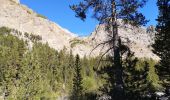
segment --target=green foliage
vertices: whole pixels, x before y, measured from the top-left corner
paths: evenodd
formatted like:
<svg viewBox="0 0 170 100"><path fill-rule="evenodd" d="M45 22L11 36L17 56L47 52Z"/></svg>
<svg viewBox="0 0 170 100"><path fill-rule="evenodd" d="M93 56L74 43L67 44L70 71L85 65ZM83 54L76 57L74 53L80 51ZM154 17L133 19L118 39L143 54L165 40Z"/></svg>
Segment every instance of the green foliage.
<svg viewBox="0 0 170 100"><path fill-rule="evenodd" d="M37 14L37 17L44 18L42 19L47 19L47 17L43 15L39 14Z"/></svg>
<svg viewBox="0 0 170 100"><path fill-rule="evenodd" d="M75 68L74 67L75 71L73 81L73 89L72 93L71 100L82 100L83 93L82 80L83 80L81 74L81 65L79 55L76 55Z"/></svg>
<svg viewBox="0 0 170 100"><path fill-rule="evenodd" d="M71 45L71 48L75 47L77 44L85 44L87 43L83 40L81 40L76 38L70 41Z"/></svg>
<svg viewBox="0 0 170 100"><path fill-rule="evenodd" d="M17 36L21 36L22 34L23 33L15 29L11 29L11 32L15 33Z"/></svg>
<svg viewBox="0 0 170 100"><path fill-rule="evenodd" d="M169 0L158 0L157 3L159 11L158 20L157 18L158 23L156 28L157 30L157 32L155 36L155 43L152 45L154 49L153 52L160 57L160 61L158 65L156 66L157 68L158 74L160 78L163 83L164 88L165 87L170 86L170 51L169 53L170 49L170 15L169 17L170 7Z"/></svg>
<svg viewBox="0 0 170 100"><path fill-rule="evenodd" d="M70 8L76 13L76 17L78 17L85 21L87 14L87 13L89 10L93 12L92 13L93 17L99 21L101 24L106 23L108 25L108 29L109 27L110 29L113 24L109 21L113 18L120 19L122 18L126 25L128 22L129 24L137 26L146 24L147 20L146 22L144 15L143 17L142 13L138 12L138 9L143 7L145 5L146 1L147 0L132 0L134 1L122 0L118 1L114 0L98 0L100 1L93 0L89 1L85 0L80 0L82 1L75 5L70 6L72 7ZM118 16L113 16L116 15Z"/></svg>
<svg viewBox="0 0 170 100"><path fill-rule="evenodd" d="M156 87L153 86L153 82L152 79L147 78L153 73L151 73L150 75L150 67L151 67L147 61L150 61L148 60L139 60L139 61L136 59L132 59L130 60L131 59L125 61L127 62L124 62L128 65L125 65L125 74L126 72L125 77L125 84L126 92L125 92L129 100L130 99L140 99L138 98L142 99L142 95L143 96L147 95L147 93L151 93L155 91ZM139 64L142 67L140 68L139 69ZM156 72L152 72L154 73Z"/></svg>
<svg viewBox="0 0 170 100"><path fill-rule="evenodd" d="M0 34L0 58L1 56L0 64L1 76L0 80L1 82L0 86L2 90L5 95L4 99L5 98L9 99L12 98L16 99L16 96L19 79L19 69L20 69L22 65L21 66L21 61L23 58L24 54L26 50L25 43L23 40L20 40L16 37L9 34L9 29L1 28L5 34Z"/></svg>
<svg viewBox="0 0 170 100"><path fill-rule="evenodd" d="M134 97L130 94L132 94L132 92L135 97L136 94L136 97L133 98L137 98L136 99L139 97L143 95L146 95L148 93L153 93L155 91L160 89L161 87L159 83L160 83L158 76L155 69L155 65L157 64L157 61L155 61L152 59L142 58L144 59L137 59L133 57L130 57L130 58L126 60L124 64L125 68L126 75L125 76L125 80L127 92L130 92L126 94L130 95L132 96L130 97Z"/></svg>
<svg viewBox="0 0 170 100"><path fill-rule="evenodd" d="M133 56L133 52L132 54L128 54L128 55L125 60L124 58L122 62L123 70L123 74L124 90L125 93L124 94L126 99L129 100L138 100L136 99L145 100L143 97L144 95L145 97L147 93L151 93L157 90L158 89L160 89L159 79L157 73L156 75L155 66L157 63L157 62L151 59L145 59L147 58L139 59L138 59ZM112 96L113 99L116 93L116 96L118 92L113 87L115 83L114 73L115 65L108 64L98 70L98 76L102 78L100 80L103 78L106 82L103 81L103 85L99 90L102 92L99 94L107 94L111 96ZM110 59L108 56L108 60Z"/></svg>
<svg viewBox="0 0 170 100"><path fill-rule="evenodd" d="M4 98L8 100L33 100L37 99L39 100L43 97L47 98L52 98L48 93L53 94L54 90L55 90L58 83L58 80L53 80L58 78L57 68L57 57L56 52L55 50L50 48L48 45L44 45L40 43L35 43L33 47L32 51L28 51L27 47L27 43L24 41L19 39L19 38L9 34L10 31L6 28L1 28L1 32L5 32L1 34L0 35L0 58L1 56L0 63L0 86L2 93L3 94L0 95L5 94ZM50 52L45 52L48 51Z"/></svg>
<svg viewBox="0 0 170 100"><path fill-rule="evenodd" d="M136 63L135 70L140 71L146 70L144 68L145 65L146 67L146 61L149 67L148 70L148 76L146 77L148 81L152 84L155 89L160 89L161 87L160 83L159 78L156 72L155 65L159 62L152 60L154 59L141 58L143 59L138 59L138 61Z"/></svg>
<svg viewBox="0 0 170 100"><path fill-rule="evenodd" d="M27 11L28 14L32 14L32 12L28 10Z"/></svg>
<svg viewBox="0 0 170 100"><path fill-rule="evenodd" d="M124 24L129 24L133 26L137 26L144 25L148 22L147 21L143 15L142 13L138 12L138 9L143 7L145 5L146 1L146 0L101 0L81 0L79 3L71 6L69 7L76 13L76 17L78 17L85 21L87 14L88 11L92 11L92 16L99 21L100 24L104 24L105 26L105 31L108 31L111 35L110 39L106 42L102 43L105 45L105 44L112 45L107 51L111 51L114 56L113 59L114 57L113 61L110 61L113 63L112 68L108 69L106 69L106 73L108 73L110 74L109 81L110 79L112 86L112 90L113 88L118 91L114 93L111 94L115 96L111 99L119 100L117 99L121 100L125 99L124 96L124 89L123 74L124 74L122 66L121 55L121 51L122 47L121 40L119 36L118 27L118 19L122 19L122 22L124 22ZM109 41L109 40L113 40L114 41ZM114 84L113 82L114 80Z"/></svg>
<svg viewBox="0 0 170 100"><path fill-rule="evenodd" d="M34 41L33 42L42 40L42 37L38 35L36 35L30 34L30 40Z"/></svg>
<svg viewBox="0 0 170 100"><path fill-rule="evenodd" d="M97 91L98 87L96 84L98 83L96 83L97 81L92 77L84 77L83 80L83 87L86 93L94 92Z"/></svg>
<svg viewBox="0 0 170 100"><path fill-rule="evenodd" d="M30 34L26 32L24 34L25 39L26 38L27 38L33 42L36 42L42 40L42 37L38 35Z"/></svg>
<svg viewBox="0 0 170 100"><path fill-rule="evenodd" d="M48 46L48 44L43 44L38 42L34 42L33 47L29 50L28 47L27 42L17 37L10 34L10 29L4 27L0 29L0 62L0 95L5 94L4 98L7 100L43 100L41 99L50 100L54 100L58 97L63 95L72 93L76 95L74 89L72 89L77 83L81 87L81 94L84 100L88 100L95 99L96 95L102 93L98 90L102 89L99 87L105 87L105 84L108 83L108 79L110 75L106 73L102 74L103 75L99 74L98 70L101 70L107 66L112 65L110 61L106 60L111 58L108 56L103 59L107 61L99 62L100 57L90 58L85 57L79 59L72 54L72 51L69 53L64 49L59 52ZM151 59L140 59L134 67L135 68L124 70L131 74L128 74L130 78L127 83L130 81L134 83L128 86L127 86L129 91L140 91L141 87L135 86L138 84L143 87L155 87L159 86L159 82L157 74L156 75L154 66L157 62ZM26 38L30 39L31 35L27 33L24 33ZM140 78L140 75L147 74L144 78ZM144 67L146 64L146 60L150 67ZM137 80L133 80L134 76L139 77ZM129 66L125 62L123 66ZM106 72L113 71L110 69ZM18 31L14 30L18 33L21 33ZM141 84L140 82L144 80ZM76 92L76 93L80 93L80 92Z"/></svg>
<svg viewBox="0 0 170 100"><path fill-rule="evenodd" d="M7 34L11 32L11 29L10 29L6 27L1 27L0 30L0 34Z"/></svg>

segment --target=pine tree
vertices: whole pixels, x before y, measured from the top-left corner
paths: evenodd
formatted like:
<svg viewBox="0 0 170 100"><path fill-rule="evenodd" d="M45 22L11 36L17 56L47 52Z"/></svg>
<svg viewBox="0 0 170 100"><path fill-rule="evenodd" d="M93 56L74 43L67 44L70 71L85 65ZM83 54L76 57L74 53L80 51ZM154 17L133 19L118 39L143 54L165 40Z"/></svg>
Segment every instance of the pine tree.
<svg viewBox="0 0 170 100"><path fill-rule="evenodd" d="M74 76L73 74L74 70L74 64L75 60L73 59L75 59L73 53L72 55L72 51L70 51L70 52L67 58L68 58L67 61L66 65L67 63L67 71L66 69L67 73L66 71L67 75L67 82L69 83L68 86L69 89L72 89L73 85L72 82L73 84L73 80L72 80Z"/></svg>
<svg viewBox="0 0 170 100"><path fill-rule="evenodd" d="M50 82L51 76L50 78L51 73L50 69L46 69L44 68L49 67L44 64L45 63L47 62L41 62L45 60L44 59L42 56L47 56L47 54L41 55L45 50L46 52L46 45L38 44L40 45L34 44L32 51L28 51L24 56L24 59L22 59L22 66L19 71L20 79L20 83L18 89L17 96L17 100L32 100L36 99L38 100L42 98L45 98L49 96L48 94L52 92L50 85L51 85ZM40 49L41 47L41 51L40 53ZM51 61L50 64L52 64Z"/></svg>
<svg viewBox="0 0 170 100"><path fill-rule="evenodd" d="M170 86L170 0L158 0L157 3L159 10L159 15L157 20L158 22L157 27L156 27L158 32L156 33L155 38L155 43L153 44L153 48L154 48L153 52L160 57L161 61L160 59L159 65L155 66L157 67L158 74L163 83L163 86Z"/></svg>
<svg viewBox="0 0 170 100"><path fill-rule="evenodd" d="M123 63L124 72L125 72L124 76L125 86L126 100L146 100L145 96L148 94L153 93L155 90L155 88L153 84L154 84L152 80L148 77L150 77L150 74L153 74L152 76L155 75L153 72L151 73L152 70L151 71L151 66L149 62L149 60L141 60L136 58L133 53L129 52L130 53L126 56L128 56Z"/></svg>
<svg viewBox="0 0 170 100"><path fill-rule="evenodd" d="M5 94L4 98L7 99L11 98L15 99L16 98L15 93L16 95L16 90L18 86L19 78L19 70L21 66L21 60L23 57L25 50L25 44L23 40L21 40L15 36L14 36L8 33L10 33L10 29L4 27L0 28L0 32L3 32L0 35L0 58L1 56L0 65L0 72L1 76L0 83L0 87L1 87L4 94Z"/></svg>
<svg viewBox="0 0 170 100"><path fill-rule="evenodd" d="M81 67L79 55L76 55L75 68L75 72L73 80L73 88L72 95L71 99L74 100L82 100L81 97L82 99L82 94L83 90L82 83L81 71Z"/></svg>
<svg viewBox="0 0 170 100"><path fill-rule="evenodd" d="M134 26L144 25L147 22L142 14L138 12L138 8L139 8L143 7L146 2L146 0L83 0L77 5L70 6L72 7L70 8L76 12L76 17L80 17L82 20L86 19L86 13L89 11L93 11L93 17L97 19L99 22L99 24L103 24L105 25L110 37L111 37L108 41L104 42L110 44L110 50L114 51L113 52L114 58L113 62L115 67L115 88L120 92L119 95L116 96L120 99L122 99L119 97L123 97L124 85L122 76L123 74L123 69L121 64L120 45L121 45L119 41L120 41L120 37L118 33L118 19L122 19L125 24L130 24Z"/></svg>

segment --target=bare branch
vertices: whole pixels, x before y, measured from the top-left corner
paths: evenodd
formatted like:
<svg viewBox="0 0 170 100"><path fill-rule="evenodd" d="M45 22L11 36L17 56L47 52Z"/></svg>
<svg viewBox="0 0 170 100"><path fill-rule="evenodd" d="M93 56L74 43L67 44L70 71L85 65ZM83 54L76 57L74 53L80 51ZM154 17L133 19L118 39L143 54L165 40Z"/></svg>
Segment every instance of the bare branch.
<svg viewBox="0 0 170 100"><path fill-rule="evenodd" d="M114 48L115 47L110 47L107 51L106 49L106 53L105 51L101 56L99 61L97 65L98 66L99 66L103 58L108 52ZM98 69L99 67L96 68Z"/></svg>
<svg viewBox="0 0 170 100"><path fill-rule="evenodd" d="M94 50L99 47L99 46L108 44L112 42L113 40L111 38L110 40L102 42L103 43L100 43L92 49L89 55L91 55Z"/></svg>

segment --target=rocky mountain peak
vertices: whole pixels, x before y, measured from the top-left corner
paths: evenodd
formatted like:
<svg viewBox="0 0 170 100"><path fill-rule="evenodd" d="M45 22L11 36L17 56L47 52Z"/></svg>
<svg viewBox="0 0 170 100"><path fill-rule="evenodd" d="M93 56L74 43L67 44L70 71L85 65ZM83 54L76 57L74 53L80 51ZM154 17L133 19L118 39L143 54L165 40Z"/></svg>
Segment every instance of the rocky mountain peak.
<svg viewBox="0 0 170 100"><path fill-rule="evenodd" d="M14 29L15 29L22 32L26 32L30 34L40 35L42 37L42 41L43 43L47 43L47 41L49 45L57 50L61 50L65 46L69 48L70 46L69 41L70 39L75 37L75 35L67 30L61 27L55 23L49 20L45 17L44 16L37 13L30 9L26 6L21 4L14 3L14 1L10 0L0 0L0 27L4 26L7 27ZM17 2L18 2L18 0L14 0Z"/></svg>
<svg viewBox="0 0 170 100"><path fill-rule="evenodd" d="M97 45L107 40L107 33L104 28L104 25L101 25L97 26L93 33L91 33L91 35L87 37L77 37L77 35L61 27L57 24L49 20L45 17L35 12L26 6L21 4L19 0L0 0L0 27L4 27L3 26L17 30L24 33L25 32L31 34L38 35L42 37L42 43L48 43L50 47L51 47L57 50L60 50L66 47L68 51L72 50L74 55L75 54L79 54L81 58L82 57L86 55L87 56L97 56L102 53L106 51L107 48L108 50L108 45L97 47L92 53L92 51L96 46ZM157 59L159 58L152 53L152 49L150 45L153 43L153 39L155 32L153 25L147 28L143 27L133 27L129 25L125 25L119 21L120 23L119 34L126 43L127 38L130 42L130 46L135 53L135 56L142 58L144 57Z"/></svg>

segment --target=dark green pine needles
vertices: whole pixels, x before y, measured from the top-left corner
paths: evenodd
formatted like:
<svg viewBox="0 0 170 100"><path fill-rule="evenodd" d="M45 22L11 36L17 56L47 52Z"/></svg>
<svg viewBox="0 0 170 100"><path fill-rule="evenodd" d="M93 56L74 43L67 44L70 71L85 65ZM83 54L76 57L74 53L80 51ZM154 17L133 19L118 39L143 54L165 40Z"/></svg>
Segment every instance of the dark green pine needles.
<svg viewBox="0 0 170 100"><path fill-rule="evenodd" d="M81 68L80 60L79 55L76 55L75 68L75 72L73 80L73 85L72 98L70 99L75 100L82 100L81 97L82 99L82 94L83 90L82 83Z"/></svg>
<svg viewBox="0 0 170 100"><path fill-rule="evenodd" d="M161 60L160 61L159 65L157 65L157 70L161 80L163 81L163 86L170 86L170 0L158 0L157 4L159 9L159 13L157 21L158 21L157 27L156 27L158 32L157 33L155 37L155 43L153 44L153 48L154 48L153 52L159 56Z"/></svg>

